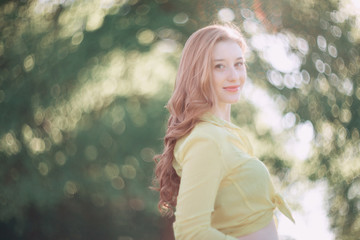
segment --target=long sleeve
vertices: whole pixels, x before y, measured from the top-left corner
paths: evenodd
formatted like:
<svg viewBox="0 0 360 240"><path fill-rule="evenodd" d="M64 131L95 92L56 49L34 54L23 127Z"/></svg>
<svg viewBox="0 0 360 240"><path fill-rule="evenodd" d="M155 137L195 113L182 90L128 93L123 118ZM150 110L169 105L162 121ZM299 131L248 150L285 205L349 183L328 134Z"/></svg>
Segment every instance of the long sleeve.
<svg viewBox="0 0 360 240"><path fill-rule="evenodd" d="M175 239L180 240L236 240L236 238L224 234L211 226L211 215L214 210L214 206L217 193L220 183L226 171L221 150L215 140L208 137L194 137L181 144L180 154L178 154L177 159L181 167L181 180L177 202L176 212L175 213L176 219L174 226Z"/></svg>

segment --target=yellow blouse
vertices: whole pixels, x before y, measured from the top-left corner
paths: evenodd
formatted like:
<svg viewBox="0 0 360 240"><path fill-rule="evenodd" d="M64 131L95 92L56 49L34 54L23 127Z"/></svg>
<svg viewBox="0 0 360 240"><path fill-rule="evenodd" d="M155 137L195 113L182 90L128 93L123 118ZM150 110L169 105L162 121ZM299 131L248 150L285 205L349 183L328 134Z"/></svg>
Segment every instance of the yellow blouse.
<svg viewBox="0 0 360 240"><path fill-rule="evenodd" d="M291 212L282 198L274 189L269 173L265 165L253 155L252 148L247 138L236 125L209 114L206 114L190 133L178 141L175 145L173 166L181 179L175 214L176 219L173 225L176 240L234 240L238 237L246 235L257 231L268 225L273 218L273 212L276 207L285 215L294 222Z"/></svg>

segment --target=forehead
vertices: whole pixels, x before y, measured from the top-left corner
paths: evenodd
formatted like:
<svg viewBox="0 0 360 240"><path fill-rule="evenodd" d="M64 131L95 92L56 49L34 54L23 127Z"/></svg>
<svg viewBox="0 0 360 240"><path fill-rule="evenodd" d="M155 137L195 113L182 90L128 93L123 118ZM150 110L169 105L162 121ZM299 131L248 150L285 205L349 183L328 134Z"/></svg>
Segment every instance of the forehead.
<svg viewBox="0 0 360 240"><path fill-rule="evenodd" d="M239 44L236 42L232 40L224 40L226 41L221 41L216 43L214 46L213 52L212 52L214 61L215 60L218 59L234 59L242 57L243 59L243 52Z"/></svg>

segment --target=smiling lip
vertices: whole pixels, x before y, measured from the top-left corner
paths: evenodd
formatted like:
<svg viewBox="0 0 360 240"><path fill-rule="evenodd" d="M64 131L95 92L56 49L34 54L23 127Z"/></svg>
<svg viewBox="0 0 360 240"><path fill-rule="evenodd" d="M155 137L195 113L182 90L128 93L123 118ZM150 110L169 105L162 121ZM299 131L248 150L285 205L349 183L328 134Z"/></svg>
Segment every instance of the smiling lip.
<svg viewBox="0 0 360 240"><path fill-rule="evenodd" d="M225 89L226 91L233 92L237 92L240 88L240 86L238 85L234 86L232 86L224 87L222 88Z"/></svg>

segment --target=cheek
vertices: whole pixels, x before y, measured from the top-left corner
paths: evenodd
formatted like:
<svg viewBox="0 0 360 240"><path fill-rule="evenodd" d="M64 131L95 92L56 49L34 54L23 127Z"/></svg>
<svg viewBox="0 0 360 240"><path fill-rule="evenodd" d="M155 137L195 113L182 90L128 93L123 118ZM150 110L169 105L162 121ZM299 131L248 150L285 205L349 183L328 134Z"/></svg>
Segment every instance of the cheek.
<svg viewBox="0 0 360 240"><path fill-rule="evenodd" d="M213 82L214 86L218 86L220 83L221 85L222 79L223 78L221 73L217 72L214 72L213 75Z"/></svg>

